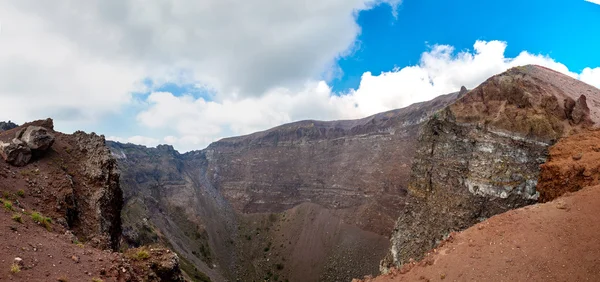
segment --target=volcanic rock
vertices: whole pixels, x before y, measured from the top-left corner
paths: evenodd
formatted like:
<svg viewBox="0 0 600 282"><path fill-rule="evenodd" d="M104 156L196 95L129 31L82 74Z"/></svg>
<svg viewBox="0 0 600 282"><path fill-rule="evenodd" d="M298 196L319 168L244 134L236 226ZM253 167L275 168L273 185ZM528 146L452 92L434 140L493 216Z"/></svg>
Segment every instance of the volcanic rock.
<svg viewBox="0 0 600 282"><path fill-rule="evenodd" d="M9 120L8 122L0 122L0 132L12 129L17 127L18 125L14 123Z"/></svg>
<svg viewBox="0 0 600 282"><path fill-rule="evenodd" d="M0 141L0 155L6 162L15 166L24 166L28 164L32 157L32 153L29 147L27 147L24 143L17 139L16 139L9 143L5 143Z"/></svg>
<svg viewBox="0 0 600 282"><path fill-rule="evenodd" d="M459 93L451 93L426 102L356 120L326 121L299 121L248 135L223 139L213 143L203 150L180 154L169 145L155 148L109 142L110 147L122 170L121 180L125 202L123 216L125 241L132 246L167 241L180 256L214 281L234 280L251 281L263 280L273 269L282 268L278 273L280 280L301 281L350 281L352 277L378 273L378 263L389 247L389 236L398 214L402 209L410 172L410 164L415 151L418 129L429 116L457 99Z"/></svg>
<svg viewBox="0 0 600 282"><path fill-rule="evenodd" d="M25 129L20 138L23 142L24 141L31 150L41 151L45 151L53 145L55 139L54 136L50 133L48 129L40 126L30 126Z"/></svg>
<svg viewBox="0 0 600 282"><path fill-rule="evenodd" d="M389 266L399 266L413 259L419 259L452 232L462 230L493 215L536 202L539 198L539 193L536 189L540 172L539 166L545 162L548 155L548 148L560 138L587 129L592 123L600 120L598 107L590 109L586 100L593 99L598 104L600 90L556 72L537 66L526 66L512 69L489 79L431 118L420 130L416 155L412 165L412 173L406 207L399 217L391 239L392 245L390 253L382 263L382 271L386 272ZM562 104L557 101L568 101Z"/></svg>

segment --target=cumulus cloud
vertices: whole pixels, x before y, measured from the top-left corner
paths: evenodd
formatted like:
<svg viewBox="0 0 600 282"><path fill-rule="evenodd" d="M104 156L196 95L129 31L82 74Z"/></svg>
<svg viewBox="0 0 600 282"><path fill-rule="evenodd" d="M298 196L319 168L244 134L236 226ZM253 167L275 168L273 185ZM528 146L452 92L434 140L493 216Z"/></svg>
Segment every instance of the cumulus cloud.
<svg viewBox="0 0 600 282"><path fill-rule="evenodd" d="M595 68L593 69L588 67L583 70L580 76L580 79L585 82L589 84L598 88L600 88L600 67Z"/></svg>
<svg viewBox="0 0 600 282"><path fill-rule="evenodd" d="M283 123L305 119L321 119L325 120L359 118L380 112L403 107L413 103L431 99L439 95L458 91L462 85L472 89L489 77L515 66L530 64L535 64L547 67L595 85L600 83L600 68L587 68L580 74L570 72L566 66L547 56L528 53L524 51L514 58L505 57L506 42L498 41L477 41L471 51L456 52L452 46L436 45L422 55L419 64L374 75L368 72L363 74L359 88L345 93L333 93L325 81L314 81L305 84L302 91L291 91L285 88L272 89L260 97L249 97L242 99L228 99L218 102L193 97L189 95L177 97L170 93L160 92L152 93L148 98L149 108L141 112L137 117L140 123L156 132L167 131L177 137L169 138L169 142L181 150L199 149L222 137L249 133L260 130L264 130Z"/></svg>
<svg viewBox="0 0 600 282"><path fill-rule="evenodd" d="M17 29L36 44L30 45L39 56L52 56L55 50L47 50L46 43L52 43L49 48L83 52L71 57L88 54L96 59L113 63L119 61L134 66L144 67L145 74L156 80L185 73L186 82L200 83L214 89L221 95L233 95L238 96L259 95L273 86L293 87L302 85L305 79L318 76L324 71L324 66L331 65L339 55L351 49L360 29L355 20L356 13L383 2L398 6L399 0L316 0L298 1L182 0L178 1L168 0L149 1L131 0L97 0L87 1L69 0L43 1L23 0L3 3L0 7L7 19L3 20L6 29ZM26 30L20 25L33 23L36 17L44 29ZM55 40L39 40L36 36L45 34ZM9 44L19 48L32 42L20 42ZM68 52L61 52L65 57Z"/></svg>
<svg viewBox="0 0 600 282"><path fill-rule="evenodd" d="M10 119L22 122L37 118L44 118L51 116L66 122L78 121L89 122L96 119L103 114L115 112L121 105L129 102L131 98L130 91L143 90L143 85L135 83L142 74L141 69L116 61L103 61L79 48L76 43L60 35L46 32L47 21L32 13L26 13L13 7L6 2L0 2L0 18L2 22L2 29L0 35L0 104L0 119Z"/></svg>
<svg viewBox="0 0 600 282"><path fill-rule="evenodd" d="M600 0L585 0L585 1L596 4L600 5Z"/></svg>
<svg viewBox="0 0 600 282"><path fill-rule="evenodd" d="M547 66L597 86L600 85L600 68L587 68L580 74L569 72L568 68L546 56L524 52L514 58L504 57L506 43L477 41L471 51L456 52L452 46L436 45L423 54L418 64L377 74L365 72L358 88L344 93L333 93L326 80L341 73L335 60L353 52L360 29L356 22L357 13L383 3L397 8L401 0L308 0L304 1L166 0L153 1L127 0L67 0L45 1L22 0L18 1L0 1L0 119L21 122L52 116L61 131L101 128L115 140L152 146L161 143L171 143L181 150L199 149L222 137L250 133L288 122L304 119L341 119L356 118L430 99L440 94L456 91L462 85L472 88L488 77L512 66L533 63ZM167 83L192 86L207 90L209 95L186 94L166 92L160 87ZM105 125L102 120L119 120L120 124ZM111 132L111 127L121 128Z"/></svg>
<svg viewBox="0 0 600 282"><path fill-rule="evenodd" d="M271 89L284 87L294 91L301 89L306 81L331 73L337 58L351 51L360 29L355 20L357 13L383 3L393 6L401 4L399 0L309 0L305 1L173 0L144 1L136 0L93 0L89 1L67 0L45 1L0 1L0 100L0 120L11 119L20 122L52 116L61 130L73 130L96 123L139 100L135 93L151 91L165 83L192 84L218 95L217 100L235 99L260 96Z"/></svg>

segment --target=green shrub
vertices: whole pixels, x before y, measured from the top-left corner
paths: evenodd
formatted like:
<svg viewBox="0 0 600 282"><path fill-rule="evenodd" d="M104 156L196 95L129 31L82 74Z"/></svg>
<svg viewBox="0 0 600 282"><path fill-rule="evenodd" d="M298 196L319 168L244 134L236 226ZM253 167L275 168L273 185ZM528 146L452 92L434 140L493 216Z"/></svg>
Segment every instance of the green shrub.
<svg viewBox="0 0 600 282"><path fill-rule="evenodd" d="M21 272L20 271L20 266L18 264L14 263L11 265L10 272L14 274Z"/></svg>
<svg viewBox="0 0 600 282"><path fill-rule="evenodd" d="M4 208L9 211L12 211L13 209L12 203L9 201L3 201Z"/></svg>
<svg viewBox="0 0 600 282"><path fill-rule="evenodd" d="M15 214L12 216L12 220L17 221L15 222L23 223L23 222L22 218L20 214Z"/></svg>
<svg viewBox="0 0 600 282"><path fill-rule="evenodd" d="M149 258L150 256L149 252L148 251L144 249L139 249L135 254L134 259L139 260L144 260Z"/></svg>
<svg viewBox="0 0 600 282"><path fill-rule="evenodd" d="M23 198L25 197L25 193L23 189L19 190L18 190L17 194L18 196Z"/></svg>
<svg viewBox="0 0 600 282"><path fill-rule="evenodd" d="M43 216L43 215L38 212L32 212L31 217L33 221L37 223L45 226L47 230L51 230L51 226L52 220L48 217Z"/></svg>

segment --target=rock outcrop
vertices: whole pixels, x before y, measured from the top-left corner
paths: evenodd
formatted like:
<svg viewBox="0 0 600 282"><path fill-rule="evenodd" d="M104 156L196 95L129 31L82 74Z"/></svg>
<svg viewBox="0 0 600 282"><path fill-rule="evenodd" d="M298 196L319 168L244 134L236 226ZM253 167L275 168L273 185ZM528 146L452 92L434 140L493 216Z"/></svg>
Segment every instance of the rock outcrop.
<svg viewBox="0 0 600 282"><path fill-rule="evenodd" d="M16 137L25 143L31 150L36 151L43 152L50 148L54 142L54 136L48 132L50 130L40 126L28 126L23 132L21 136Z"/></svg>
<svg viewBox="0 0 600 282"><path fill-rule="evenodd" d="M0 156L8 163L18 167L27 165L31 159L32 155L31 149L24 143L18 139L14 139L9 143L0 142Z"/></svg>
<svg viewBox="0 0 600 282"><path fill-rule="evenodd" d="M599 106L600 90L550 70L535 66L527 66L512 69L504 73L493 77L432 117L420 130L417 152L412 165L412 173L406 207L398 219L391 241L392 245L390 253L382 263L384 273L390 266L398 266L412 259L419 259L452 232L464 229L493 215L536 202L540 198L536 187L540 171L539 166L545 162L548 155L548 147L561 137L581 131L598 121L598 107L589 108L590 99Z"/></svg>
<svg viewBox="0 0 600 282"><path fill-rule="evenodd" d="M18 125L14 123L9 120L8 122L0 121L0 132L12 129L18 127Z"/></svg>
<svg viewBox="0 0 600 282"><path fill-rule="evenodd" d="M39 208L42 212L53 213L83 241L89 242L100 248L118 249L121 232L120 212L122 207L122 192L119 185L119 172L115 160L106 146L104 137L79 131L70 136L53 130L53 121L48 119L33 122L1 133L0 143L2 148L1 152L8 152L6 161L16 166L22 166L23 174L29 176L28 184L45 204ZM45 170L48 175L44 177L33 177ZM29 167L35 164L35 169ZM38 171L32 174L30 170Z"/></svg>
<svg viewBox="0 0 600 282"><path fill-rule="evenodd" d="M127 254L114 252L120 250L121 229L122 191L120 187L120 173L115 160L105 143L104 136L78 131L71 135L53 131L52 119L31 122L0 133L0 142L27 149L34 154L31 160L22 162L24 166L0 165L0 187L5 213L0 213L0 225L7 227L0 229L1 261L12 261L16 257L21 258L19 271L12 272L9 279L23 281L88 281L94 277L108 281L184 281L177 255L166 249L159 247L148 248L143 250L133 249Z"/></svg>
<svg viewBox="0 0 600 282"><path fill-rule="evenodd" d="M378 272L378 261L387 252L388 238L396 218L402 209L419 126L433 113L457 99L458 92L425 102L358 120L334 121L303 121L284 125L265 131L243 136L224 139L214 143L204 150L180 154L168 146L149 148L128 144L108 143L123 170L121 183L125 194L124 231L128 242L133 245L151 242L166 242L185 260L216 281L240 279L244 281L261 280L276 273L281 280L300 281L344 281L354 277ZM342 263L352 258L352 262Z"/></svg>
<svg viewBox="0 0 600 282"><path fill-rule="evenodd" d="M550 148L547 161L542 165L537 187L540 194L540 201L545 202L553 200L568 192L574 192L588 186L592 186L600 184L600 131L592 131L579 133L569 137L560 139L555 145Z"/></svg>
<svg viewBox="0 0 600 282"><path fill-rule="evenodd" d="M423 260L408 263L397 269L393 269L389 274L362 280L366 282L435 281L600 281L599 262L597 258L600 253L600 222L597 217L600 212L600 186L591 186L574 193L564 195L551 202L529 206L497 215L462 232L454 233L438 247L427 254Z"/></svg>
<svg viewBox="0 0 600 282"><path fill-rule="evenodd" d="M121 233L121 213L123 202L119 179L120 175L116 161L105 144L104 136L99 136L94 133L88 134L82 131L78 131L73 134L73 148L80 159L77 169L82 178L77 181L79 185L72 185L73 189L64 201L72 200L67 209L71 211L68 219L71 226L88 240L98 247L118 250ZM97 189L89 189L93 186Z"/></svg>
<svg viewBox="0 0 600 282"><path fill-rule="evenodd" d="M6 162L15 166L25 166L31 161L32 157L41 157L54 143L55 137L48 131L53 129L52 121L50 121L48 127L36 126L31 125L18 131L17 132L15 137L8 143L0 142L0 155Z"/></svg>

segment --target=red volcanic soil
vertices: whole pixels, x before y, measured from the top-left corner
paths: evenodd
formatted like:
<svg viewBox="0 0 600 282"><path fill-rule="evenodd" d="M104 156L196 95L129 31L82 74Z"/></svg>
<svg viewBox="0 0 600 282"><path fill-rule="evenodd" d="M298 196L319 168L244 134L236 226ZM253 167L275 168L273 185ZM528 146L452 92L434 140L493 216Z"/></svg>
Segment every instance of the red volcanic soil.
<svg viewBox="0 0 600 282"><path fill-rule="evenodd" d="M600 207L600 186L592 186L575 193L569 193L551 202L534 205L511 211L493 217L462 232L453 234L439 247L426 256L421 262L408 264L399 270L393 270L390 274L365 280L369 282L382 281L532 281L600 281Z"/></svg>
<svg viewBox="0 0 600 282"><path fill-rule="evenodd" d="M3 208L0 212L0 238L2 238L0 257L0 281L60 281L57 279L67 279L64 281L90 281L94 278L101 278L105 281L117 281L114 278L110 279L106 277L109 272L118 275L120 270L115 267L111 269L112 265L117 265L120 258L119 254L102 251L88 246L72 244L69 236L46 230L46 228L35 223L29 216L22 214L23 223L18 223L12 219L13 214L19 214L15 212L10 212ZM16 257L23 259L23 263L18 273L12 273L11 268ZM56 229L57 225L52 227Z"/></svg>

